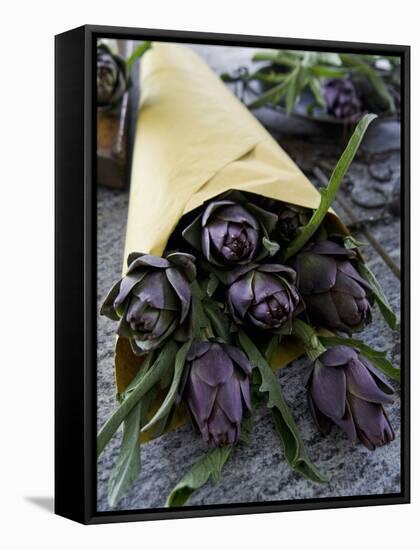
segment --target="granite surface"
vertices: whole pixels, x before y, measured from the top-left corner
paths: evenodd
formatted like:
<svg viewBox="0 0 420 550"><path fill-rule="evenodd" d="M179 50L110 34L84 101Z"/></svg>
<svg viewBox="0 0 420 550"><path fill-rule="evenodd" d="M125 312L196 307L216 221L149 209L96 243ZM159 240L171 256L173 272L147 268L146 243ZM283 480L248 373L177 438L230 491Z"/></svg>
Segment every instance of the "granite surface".
<svg viewBox="0 0 420 550"><path fill-rule="evenodd" d="M248 445L241 444L235 448L224 468L221 483L209 483L190 498L189 504L196 505L243 503L395 493L400 491L400 415L399 386L393 382L397 395L393 405L386 408L397 438L389 445L371 452L360 445L353 446L345 435L335 428L327 438L318 434L307 408L303 379L307 362L300 360L278 374L279 382L296 420L311 459L330 480L324 485L313 484L291 471L284 458L281 446L273 428L270 412L263 408L257 410L251 441ZM399 122L389 122L369 131L360 154L351 168L340 195L351 207L353 215L359 220L370 219L369 229L398 266L400 259L400 221L382 207L367 209L363 206L379 199L375 187L381 186L381 196L388 197L399 174ZM188 424L142 447L142 473L128 494L118 505L118 509L125 510L163 507L168 494L195 461L205 453L205 446ZM317 181L312 172L314 165L322 166L325 171L336 162L344 141L343 131L285 119L266 111L261 111L256 114L316 185ZM109 287L120 276L128 201L128 191L98 190L98 308ZM115 341L115 324L107 319L98 315L98 362L97 395L98 428L102 425L116 405L113 366L113 349ZM400 365L400 339L398 331L394 333L387 327L379 313L375 311L373 322L363 333L363 339L373 347L387 351L396 367ZM385 290L392 306L399 315L400 305L400 282L369 243L364 249L370 266ZM219 72L249 61L250 53L248 49L196 46L196 50ZM98 511L110 510L106 495L109 476L118 454L120 436L118 432L98 461L97 479L98 483L97 501ZM382 171L385 167L390 175L388 180L379 184L373 176L375 166ZM345 221L349 221L339 205L334 205ZM356 237L365 242L364 234L356 231Z"/></svg>

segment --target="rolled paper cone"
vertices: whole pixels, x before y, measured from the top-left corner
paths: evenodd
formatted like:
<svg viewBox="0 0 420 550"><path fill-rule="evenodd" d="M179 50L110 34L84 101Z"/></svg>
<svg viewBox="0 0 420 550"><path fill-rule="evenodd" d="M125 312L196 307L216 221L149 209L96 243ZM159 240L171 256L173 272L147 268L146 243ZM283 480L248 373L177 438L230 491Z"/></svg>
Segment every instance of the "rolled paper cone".
<svg viewBox="0 0 420 550"><path fill-rule="evenodd" d="M126 259L131 252L141 252L162 256L168 240L181 218L213 197L230 190L250 192L316 210L320 201L319 193L298 167L266 130L197 54L187 47L168 43L155 43L141 60L141 98L134 147L128 217L123 270L127 268ZM117 391L122 392L137 372L142 359L134 355L127 341L118 338L115 359ZM274 353L272 367L276 370L301 355L302 350L293 340ZM185 415L177 411L168 429L172 429L185 421ZM346 231L332 210L330 215L339 227Z"/></svg>

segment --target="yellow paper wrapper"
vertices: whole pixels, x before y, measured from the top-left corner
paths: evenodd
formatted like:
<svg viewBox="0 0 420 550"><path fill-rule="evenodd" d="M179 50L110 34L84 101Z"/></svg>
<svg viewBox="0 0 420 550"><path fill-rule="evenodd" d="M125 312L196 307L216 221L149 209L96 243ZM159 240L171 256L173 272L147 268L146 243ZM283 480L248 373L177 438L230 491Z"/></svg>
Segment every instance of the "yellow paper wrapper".
<svg viewBox="0 0 420 550"><path fill-rule="evenodd" d="M232 189L256 193L267 197L313 209L319 207L320 194L297 166L256 119L197 54L187 47L165 43L155 43L142 59L141 76L141 100L135 140L123 271L129 253L136 251L161 256L169 238L182 216L219 194ZM117 391L122 392L137 372L142 360L133 354L127 340L118 339L115 360ZM272 365L274 369L282 367L300 355L303 350L291 339L275 353ZM185 421L185 413L177 410L169 429L173 429ZM339 220L331 213L339 226Z"/></svg>

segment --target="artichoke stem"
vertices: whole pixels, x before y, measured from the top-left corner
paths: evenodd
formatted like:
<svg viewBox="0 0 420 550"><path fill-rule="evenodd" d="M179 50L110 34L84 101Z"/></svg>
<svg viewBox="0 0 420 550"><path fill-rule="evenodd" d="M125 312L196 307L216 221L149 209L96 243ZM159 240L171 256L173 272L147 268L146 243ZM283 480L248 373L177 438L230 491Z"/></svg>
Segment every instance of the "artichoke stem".
<svg viewBox="0 0 420 550"><path fill-rule="evenodd" d="M305 349L305 353L311 361L315 361L326 349L322 344L313 328L303 321L299 319L295 319L293 322L293 333L302 343Z"/></svg>
<svg viewBox="0 0 420 550"><path fill-rule="evenodd" d="M193 333L196 341L210 340L214 335L209 319L205 312L202 302L205 295L197 281L195 279L191 284L193 311Z"/></svg>

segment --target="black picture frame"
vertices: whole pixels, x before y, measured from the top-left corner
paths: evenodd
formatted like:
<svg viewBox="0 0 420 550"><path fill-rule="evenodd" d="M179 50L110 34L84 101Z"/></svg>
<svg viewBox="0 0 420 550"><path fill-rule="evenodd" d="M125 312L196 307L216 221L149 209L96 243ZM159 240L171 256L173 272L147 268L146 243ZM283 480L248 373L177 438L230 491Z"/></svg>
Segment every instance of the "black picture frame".
<svg viewBox="0 0 420 550"><path fill-rule="evenodd" d="M410 46L222 34L87 25L55 36L55 137L55 366L55 513L86 524L210 516L409 503L410 499L410 305ZM96 41L97 37L184 42L202 44L305 49L324 51L389 54L400 56L402 76L401 135L401 234L402 238L401 327L402 401L401 492L395 494L210 506L106 512L96 512L96 194L96 112L94 100Z"/></svg>

